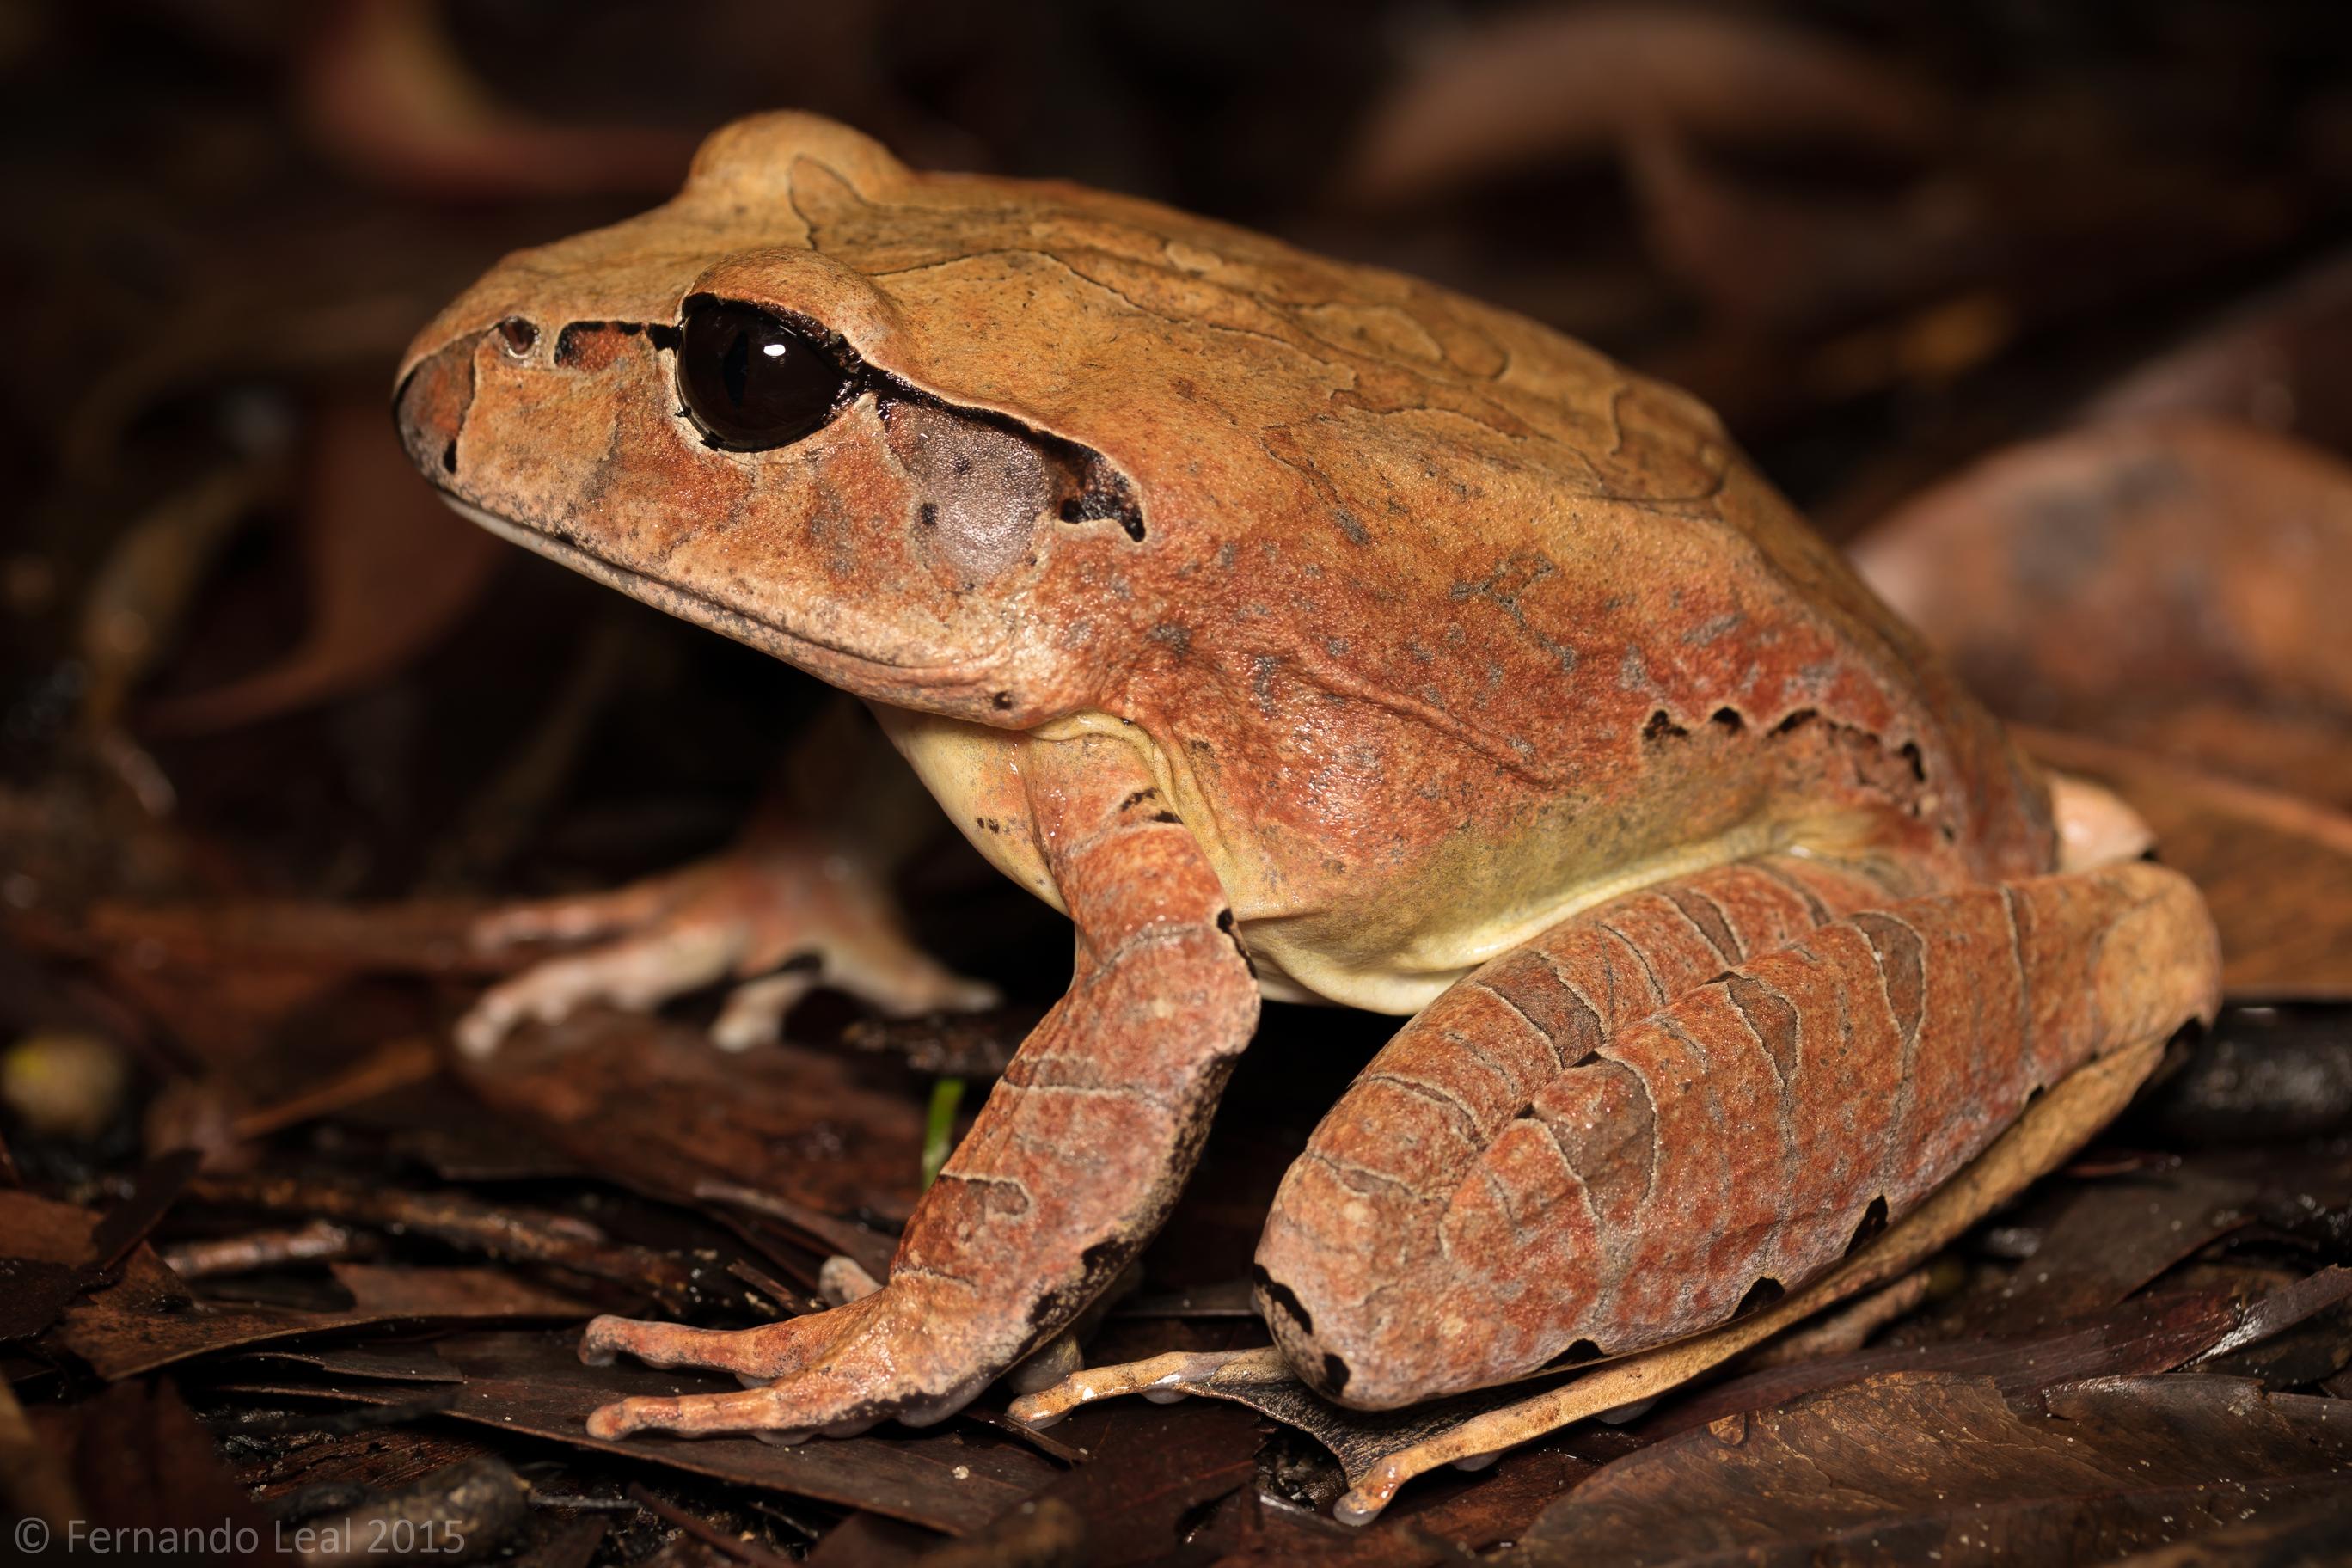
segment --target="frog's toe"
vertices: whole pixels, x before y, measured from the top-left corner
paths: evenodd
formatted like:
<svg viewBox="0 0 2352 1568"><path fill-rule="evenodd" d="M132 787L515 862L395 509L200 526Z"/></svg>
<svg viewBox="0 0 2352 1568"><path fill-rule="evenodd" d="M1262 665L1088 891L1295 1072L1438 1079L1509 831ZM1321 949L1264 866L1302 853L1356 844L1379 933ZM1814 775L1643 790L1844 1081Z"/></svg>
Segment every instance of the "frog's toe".
<svg viewBox="0 0 2352 1568"><path fill-rule="evenodd" d="M717 1331L605 1315L593 1320L583 1333L578 1353L585 1364L611 1365L621 1353L658 1367L689 1367L726 1372L767 1382L798 1368L803 1359L794 1342L803 1336L791 1331L804 1320L740 1331Z"/></svg>
<svg viewBox="0 0 2352 1568"><path fill-rule="evenodd" d="M768 1388L738 1393L675 1396L635 1396L604 1405L591 1414L586 1424L590 1436L613 1441L646 1430L667 1431L688 1436L753 1433L767 1440L785 1445L804 1441L816 1435L816 1427L788 1426L793 1418L785 1401Z"/></svg>
<svg viewBox="0 0 2352 1568"><path fill-rule="evenodd" d="M712 1043L722 1050L741 1051L773 1043L782 1038L784 1017L817 984L817 974L806 968L787 971L744 983L731 992L709 1032Z"/></svg>
<svg viewBox="0 0 2352 1568"><path fill-rule="evenodd" d="M457 1038L465 1053L478 1058L489 1055L508 1032L527 1019L553 1024L591 1004L606 1003L632 1011L647 1011L671 997L724 976L733 963L740 942L730 932L711 926L680 926L541 962L487 990L457 1025Z"/></svg>

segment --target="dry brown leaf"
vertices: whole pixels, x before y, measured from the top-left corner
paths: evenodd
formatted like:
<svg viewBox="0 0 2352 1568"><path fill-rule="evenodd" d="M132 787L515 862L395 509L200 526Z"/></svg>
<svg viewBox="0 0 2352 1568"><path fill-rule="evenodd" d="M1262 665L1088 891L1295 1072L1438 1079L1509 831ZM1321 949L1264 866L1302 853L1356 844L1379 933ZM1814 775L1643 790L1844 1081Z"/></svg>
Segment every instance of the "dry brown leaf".
<svg viewBox="0 0 2352 1568"><path fill-rule="evenodd" d="M147 728L198 733L235 727L346 695L379 682L433 645L471 606L505 555L497 541L446 508L427 488L418 485L397 444L385 439L382 409L373 401L333 405L320 415L312 436L302 501L310 623L301 642L274 664L224 686L154 703L143 715Z"/></svg>
<svg viewBox="0 0 2352 1568"><path fill-rule="evenodd" d="M1625 137L1625 168L1640 206L1651 253L1664 269L1698 294L1734 340L1775 342L1809 329L1846 321L1965 284L1982 272L1990 247L1986 203L1929 184L1892 204L1875 193L1841 197L1801 197L1744 186L1712 169L1689 143L1664 129L1644 126ZM2015 332L2017 313L1999 295L1978 291L1946 301L1908 321L1831 345L1802 376L1817 398L1847 395L1900 379L1946 381L1998 353Z"/></svg>
<svg viewBox="0 0 2352 1568"><path fill-rule="evenodd" d="M312 140L352 168L382 183L444 197L510 199L597 193L653 194L672 189L687 165L695 140L677 132L628 124L563 126L541 121L497 102L465 64L440 26L436 0L339 0L315 28L298 78L299 118Z"/></svg>
<svg viewBox="0 0 2352 1568"><path fill-rule="evenodd" d="M2224 990L2234 996L2273 1000L2352 997L2352 815L2308 800L2179 764L2141 751L2080 735L2034 729L2021 731L2029 751L2046 764L2105 784L2130 803L2155 831L2160 857L2196 881L2221 932Z"/></svg>
<svg viewBox="0 0 2352 1568"><path fill-rule="evenodd" d="M2230 707L2344 738L2352 732L2352 617L2342 613L2341 584L2352 581L2352 468L2306 445L2251 428L2202 420L2170 420L2076 430L1996 456L1895 510L1853 552L1867 580L1958 664L1964 677L2004 716L2069 731L2130 740L2125 729L2204 706ZM2208 769L2273 783L2261 752L2197 757Z"/></svg>
<svg viewBox="0 0 2352 1568"><path fill-rule="evenodd" d="M2352 256L2338 255L2252 302L2109 386L2082 411L2094 423L2192 415L2221 417L2296 435L2342 453L2352 448Z"/></svg>
<svg viewBox="0 0 2352 1568"><path fill-rule="evenodd" d="M252 460L227 463L163 500L121 531L90 584L82 606L78 648L89 669L83 710L92 724L105 730L115 724L130 691L168 650L205 574L255 507L283 485L284 476L275 462Z"/></svg>
<svg viewBox="0 0 2352 1568"><path fill-rule="evenodd" d="M1567 10L1523 10L1495 17L1435 50L1374 110L1349 162L1340 189L1351 200L1378 207L1406 203L1535 165L1607 152L1635 124L1655 125L1702 140L1751 146L1826 142L1868 153L1914 153L1937 138L1947 115L1939 92L1901 70L1830 38L1750 16L1679 6L1602 5Z"/></svg>

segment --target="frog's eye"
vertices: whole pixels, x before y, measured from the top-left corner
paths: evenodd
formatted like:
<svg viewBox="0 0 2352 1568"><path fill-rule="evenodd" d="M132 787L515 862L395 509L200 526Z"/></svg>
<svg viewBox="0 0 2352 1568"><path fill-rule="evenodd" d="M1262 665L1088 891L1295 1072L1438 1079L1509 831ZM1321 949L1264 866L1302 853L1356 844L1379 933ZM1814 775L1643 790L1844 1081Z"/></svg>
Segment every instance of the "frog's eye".
<svg viewBox="0 0 2352 1568"><path fill-rule="evenodd" d="M741 303L698 295L687 302L677 345L677 386L685 407L713 445L738 450L764 450L799 439L824 425L843 404L849 382L832 358L812 336L775 314Z"/></svg>

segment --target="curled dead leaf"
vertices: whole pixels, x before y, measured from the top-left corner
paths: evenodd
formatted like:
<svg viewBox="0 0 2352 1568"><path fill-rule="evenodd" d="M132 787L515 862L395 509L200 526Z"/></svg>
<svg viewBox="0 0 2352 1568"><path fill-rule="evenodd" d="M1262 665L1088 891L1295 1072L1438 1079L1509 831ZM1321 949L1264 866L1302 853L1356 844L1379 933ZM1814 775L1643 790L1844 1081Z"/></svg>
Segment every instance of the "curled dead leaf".
<svg viewBox="0 0 2352 1568"><path fill-rule="evenodd" d="M1436 49L1375 109L1348 164L1340 187L1349 199L1371 206L1397 205L1534 165L1605 153L1634 124L1659 125L1699 139L1748 146L1830 142L1871 152L1913 153L1936 141L1947 116L1938 92L1889 64L1827 37L1751 16L1683 6L1601 5L1566 9L1527 9L1496 16Z"/></svg>
<svg viewBox="0 0 2352 1568"><path fill-rule="evenodd" d="M2198 731L2165 730L2170 717L2210 705L2258 711L2280 725L2317 728L2338 740L2352 736L2352 618L2342 614L2339 585L2352 579L2352 468L2290 438L2210 420L2169 420L2080 429L1999 454L1898 509L1853 551L1866 579L1948 655L1998 712L2035 724L2141 744L2160 734L2186 745ZM2242 734L2217 736L2225 752L2188 757L2215 771L2271 783L2261 752L2239 745ZM2352 793L2352 769L2337 785Z"/></svg>

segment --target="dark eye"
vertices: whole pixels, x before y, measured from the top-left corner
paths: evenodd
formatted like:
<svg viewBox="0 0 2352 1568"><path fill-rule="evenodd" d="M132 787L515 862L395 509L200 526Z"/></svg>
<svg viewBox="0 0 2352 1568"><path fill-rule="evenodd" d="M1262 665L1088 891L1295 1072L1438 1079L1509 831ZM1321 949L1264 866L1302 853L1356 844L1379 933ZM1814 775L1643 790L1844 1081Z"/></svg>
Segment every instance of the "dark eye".
<svg viewBox="0 0 2352 1568"><path fill-rule="evenodd" d="M846 383L841 371L810 336L777 316L745 304L704 298L688 301L677 355L679 395L693 418L717 445L739 450L761 450L795 441L823 426L839 406Z"/></svg>

